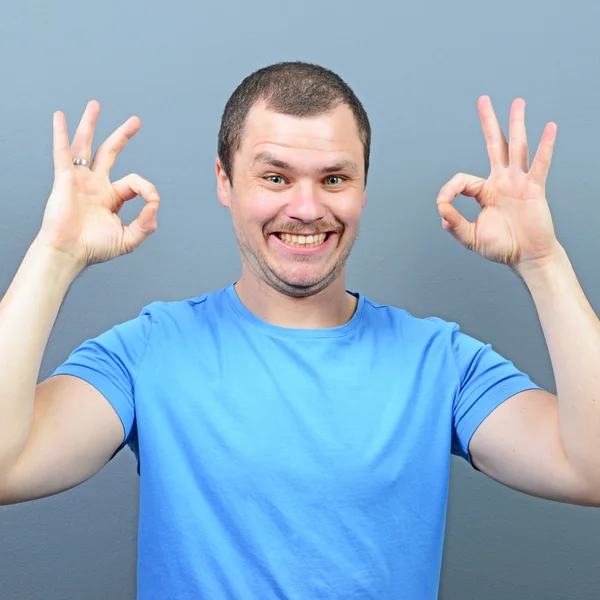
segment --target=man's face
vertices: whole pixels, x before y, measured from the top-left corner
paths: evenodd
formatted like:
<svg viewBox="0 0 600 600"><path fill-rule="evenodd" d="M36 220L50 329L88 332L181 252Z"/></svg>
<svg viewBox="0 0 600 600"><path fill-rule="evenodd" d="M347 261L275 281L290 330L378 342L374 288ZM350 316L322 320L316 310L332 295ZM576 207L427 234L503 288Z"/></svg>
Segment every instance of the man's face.
<svg viewBox="0 0 600 600"><path fill-rule="evenodd" d="M218 195L221 202L230 208L245 271L279 291L291 296L306 296L321 291L343 273L347 258L358 234L360 216L366 200L363 146L353 114L348 106L340 105L329 113L315 117L299 118L266 110L263 104L256 104L246 118L241 147L234 157L232 185L217 160Z"/></svg>

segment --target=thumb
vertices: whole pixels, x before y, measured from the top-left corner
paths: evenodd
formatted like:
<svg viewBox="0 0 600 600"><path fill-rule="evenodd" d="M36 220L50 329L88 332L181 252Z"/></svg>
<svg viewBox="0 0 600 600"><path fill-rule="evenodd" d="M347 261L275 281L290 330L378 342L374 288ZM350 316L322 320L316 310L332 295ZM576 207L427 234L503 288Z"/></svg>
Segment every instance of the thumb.
<svg viewBox="0 0 600 600"><path fill-rule="evenodd" d="M450 233L462 243L466 247L472 250L475 246L475 224L464 218L456 208L449 203L443 202L438 205L438 211L442 219L442 225L444 229Z"/></svg>
<svg viewBox="0 0 600 600"><path fill-rule="evenodd" d="M159 201L149 201L143 208L138 217L127 226L124 230L124 235L123 242L126 249L131 252L141 245L142 242L158 228L157 218L156 217L159 207Z"/></svg>

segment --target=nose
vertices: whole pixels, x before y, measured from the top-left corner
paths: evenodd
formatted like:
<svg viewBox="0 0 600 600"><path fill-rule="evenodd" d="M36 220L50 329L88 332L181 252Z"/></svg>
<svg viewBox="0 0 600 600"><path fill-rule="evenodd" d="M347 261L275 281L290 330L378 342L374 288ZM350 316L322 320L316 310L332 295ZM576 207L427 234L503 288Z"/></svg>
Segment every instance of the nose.
<svg viewBox="0 0 600 600"><path fill-rule="evenodd" d="M319 190L315 188L314 184L310 182L305 182L294 187L290 192L289 200L285 208L285 215L291 219L296 219L306 223L310 223L316 221L325 217L327 213L325 206L319 196Z"/></svg>

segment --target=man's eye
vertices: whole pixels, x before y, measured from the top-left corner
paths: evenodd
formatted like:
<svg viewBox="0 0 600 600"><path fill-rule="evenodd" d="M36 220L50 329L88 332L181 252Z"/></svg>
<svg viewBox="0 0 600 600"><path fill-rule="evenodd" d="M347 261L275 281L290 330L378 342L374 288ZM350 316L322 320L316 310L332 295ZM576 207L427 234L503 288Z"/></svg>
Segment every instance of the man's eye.
<svg viewBox="0 0 600 600"><path fill-rule="evenodd" d="M285 183L285 179L281 176L267 176L267 180L277 185L283 184Z"/></svg>
<svg viewBox="0 0 600 600"><path fill-rule="evenodd" d="M325 181L327 185L338 185L343 182L343 181L342 177L338 176L328 176Z"/></svg>

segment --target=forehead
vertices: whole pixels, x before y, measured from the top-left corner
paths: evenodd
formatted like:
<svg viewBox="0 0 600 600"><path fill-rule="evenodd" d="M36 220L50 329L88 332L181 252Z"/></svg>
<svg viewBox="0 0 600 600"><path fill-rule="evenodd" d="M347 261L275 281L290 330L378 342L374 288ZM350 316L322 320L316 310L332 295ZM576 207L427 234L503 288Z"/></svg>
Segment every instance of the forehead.
<svg viewBox="0 0 600 600"><path fill-rule="evenodd" d="M350 108L342 103L329 112L312 117L299 117L278 113L267 109L264 104L260 103L252 107L247 116L242 135L240 153L245 159L250 160L259 153L268 151L287 155L313 153L322 153L328 157L332 155L342 155L359 160L363 153L363 147L355 117Z"/></svg>

